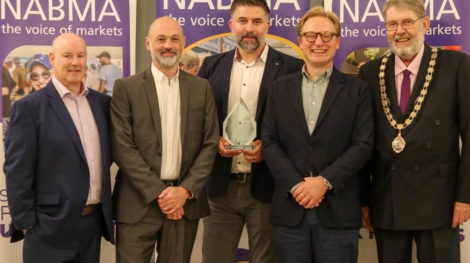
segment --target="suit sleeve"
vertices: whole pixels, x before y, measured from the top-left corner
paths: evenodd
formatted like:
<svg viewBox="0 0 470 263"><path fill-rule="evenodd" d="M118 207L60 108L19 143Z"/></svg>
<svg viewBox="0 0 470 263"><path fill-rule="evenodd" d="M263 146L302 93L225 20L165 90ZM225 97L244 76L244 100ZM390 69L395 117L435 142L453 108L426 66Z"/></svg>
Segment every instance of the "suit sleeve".
<svg viewBox="0 0 470 263"><path fill-rule="evenodd" d="M205 92L206 90L206 101L204 122L201 148L195 160L189 170L189 174L181 181L180 186L181 186L189 190L196 198L199 196L205 185L206 181L212 170L216 154L217 154L218 141L219 137L217 114L214 100L211 88L208 81L205 81L206 85Z"/></svg>
<svg viewBox="0 0 470 263"><path fill-rule="evenodd" d="M270 170L275 180L277 187L281 187L282 192L289 193L292 187L303 181L303 177L296 168L281 145L281 142L278 130L278 125L276 117L276 113L282 105L276 105L276 85L271 85L268 95L262 129L263 155ZM283 83L278 84L282 85Z"/></svg>
<svg viewBox="0 0 470 263"><path fill-rule="evenodd" d="M370 192L371 184L371 165L372 159L370 159L359 172L359 186L360 194L361 206L364 207L368 207L369 205ZM362 66L359 72L359 78L366 82L363 69L364 65Z"/></svg>
<svg viewBox="0 0 470 263"><path fill-rule="evenodd" d="M35 201L36 193L34 188L36 164L37 138L34 122L30 112L25 104L20 101L13 105L11 112L11 122L5 138L5 157L4 170L6 178L7 194L11 218L16 229L21 230L27 229L35 225L37 220L35 210Z"/></svg>
<svg viewBox="0 0 470 263"><path fill-rule="evenodd" d="M357 106L355 116L354 126L350 141L350 147L330 165L320 172L320 175L327 179L333 186L335 193L339 193L341 191L344 182L348 181L351 176L356 176L363 166L369 161L372 154L374 135L374 126L370 93L367 85L361 81L363 86L359 87Z"/></svg>
<svg viewBox="0 0 470 263"><path fill-rule="evenodd" d="M132 110L132 106L122 80L115 80L113 96L110 109L111 119L112 124L111 127L114 160L127 178L129 182L145 201L148 204L156 200L159 195L166 187L159 177L146 162L133 141Z"/></svg>
<svg viewBox="0 0 470 263"><path fill-rule="evenodd" d="M470 143L470 109L469 105L470 99L470 91L469 87L470 79L470 57L464 53L460 61L457 84L458 84L458 113L460 134L462 142L461 157L459 167L457 180L455 201L466 203L470 203L470 155L469 151Z"/></svg>

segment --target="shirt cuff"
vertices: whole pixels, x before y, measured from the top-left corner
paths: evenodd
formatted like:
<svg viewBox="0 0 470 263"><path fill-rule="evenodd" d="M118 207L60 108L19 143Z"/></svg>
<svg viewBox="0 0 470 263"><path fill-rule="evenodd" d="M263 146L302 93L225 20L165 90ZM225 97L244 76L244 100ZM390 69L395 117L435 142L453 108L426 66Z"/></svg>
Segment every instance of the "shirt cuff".
<svg viewBox="0 0 470 263"><path fill-rule="evenodd" d="M299 183L292 187L290 191L291 194L293 194L296 188L302 183L304 182L299 182Z"/></svg>
<svg viewBox="0 0 470 263"><path fill-rule="evenodd" d="M193 193L188 189L183 187L187 192L189 195L188 199L193 199L194 197Z"/></svg>
<svg viewBox="0 0 470 263"><path fill-rule="evenodd" d="M329 181L325 178L323 176L319 176L323 179L324 185L328 187L328 191L329 190L333 189L333 187Z"/></svg>

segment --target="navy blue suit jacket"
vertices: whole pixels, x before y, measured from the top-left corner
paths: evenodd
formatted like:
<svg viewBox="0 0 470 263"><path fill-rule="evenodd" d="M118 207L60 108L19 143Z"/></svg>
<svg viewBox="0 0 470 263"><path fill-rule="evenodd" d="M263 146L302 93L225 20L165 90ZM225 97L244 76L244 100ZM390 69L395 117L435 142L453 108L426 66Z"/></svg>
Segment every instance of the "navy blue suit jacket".
<svg viewBox="0 0 470 263"><path fill-rule="evenodd" d="M290 193L291 189L310 174L316 176L320 175L326 178L332 185L333 189L326 192L324 199L316 210L320 222L324 227L333 228L361 228L361 208L358 172L367 162L372 154L374 130L371 100L366 83L359 79L344 74L335 69L333 69L314 131L309 133L303 106L302 95L302 73L298 72L284 77L273 83L268 97L263 125L262 139L263 143L263 154L275 181L275 186L271 209L271 222L275 225L287 226L291 227L297 225L303 217L304 208L297 203Z"/></svg>
<svg viewBox="0 0 470 263"><path fill-rule="evenodd" d="M5 157L4 170L6 177L7 193L10 212L12 218L11 233L11 241L15 242L23 238L22 230L34 227L39 237L50 244L59 244L68 238L73 232L80 218L88 197L90 181L89 170L80 138L73 121L62 99L51 81L45 88L25 97L14 104L11 113L11 122L5 138ZM99 134L101 147L103 186L102 184L102 205L106 226L102 235L109 241L114 242L112 215L110 172L110 166L112 162L109 134L109 105L111 98L90 89L87 98L94 116Z"/></svg>
<svg viewBox="0 0 470 263"><path fill-rule="evenodd" d="M217 108L219 127L219 134L223 137L223 123L227 115L231 74L235 51L235 50L205 58L204 62L199 71L198 76L209 80L213 90ZM304 61L284 54L272 48L269 48L267 59L261 83L259 93L256 116L257 128L257 135L256 139L260 139L262 122L265 111L265 106L269 85L275 80L283 76L300 70L304 64ZM217 154L213 169L206 186L207 193L209 197L221 196L227 193L229 184L232 164L232 158L225 158ZM252 197L258 200L266 202L271 201L274 182L271 174L264 161L252 164L251 171L252 172L251 191Z"/></svg>

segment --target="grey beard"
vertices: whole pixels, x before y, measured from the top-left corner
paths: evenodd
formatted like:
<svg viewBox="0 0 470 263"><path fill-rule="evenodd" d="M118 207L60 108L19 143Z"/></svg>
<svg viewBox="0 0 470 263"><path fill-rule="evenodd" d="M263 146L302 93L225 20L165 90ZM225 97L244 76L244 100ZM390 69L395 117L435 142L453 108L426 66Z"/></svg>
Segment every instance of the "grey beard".
<svg viewBox="0 0 470 263"><path fill-rule="evenodd" d="M176 53L176 55L172 57L163 57L158 54L154 54L153 56L156 61L163 67L167 68L171 68L175 66L178 62L179 58L181 54L180 53Z"/></svg>

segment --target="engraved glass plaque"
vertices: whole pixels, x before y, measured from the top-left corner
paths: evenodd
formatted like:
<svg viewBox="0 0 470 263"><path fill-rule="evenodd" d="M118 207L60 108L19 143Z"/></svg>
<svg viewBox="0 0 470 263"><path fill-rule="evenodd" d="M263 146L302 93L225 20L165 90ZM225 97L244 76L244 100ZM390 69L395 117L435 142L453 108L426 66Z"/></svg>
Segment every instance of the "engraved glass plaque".
<svg viewBox="0 0 470 263"><path fill-rule="evenodd" d="M240 150L245 150L254 149L251 143L252 143L256 136L256 121L250 113L242 98L237 102L227 116L223 123L223 136L226 141L231 144L224 147L227 149Z"/></svg>

